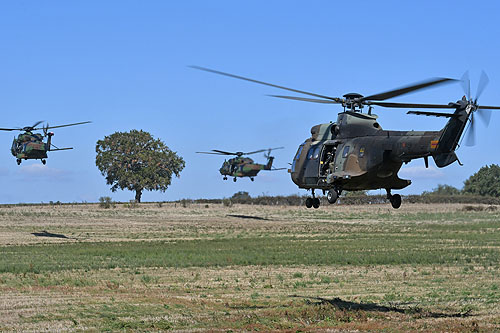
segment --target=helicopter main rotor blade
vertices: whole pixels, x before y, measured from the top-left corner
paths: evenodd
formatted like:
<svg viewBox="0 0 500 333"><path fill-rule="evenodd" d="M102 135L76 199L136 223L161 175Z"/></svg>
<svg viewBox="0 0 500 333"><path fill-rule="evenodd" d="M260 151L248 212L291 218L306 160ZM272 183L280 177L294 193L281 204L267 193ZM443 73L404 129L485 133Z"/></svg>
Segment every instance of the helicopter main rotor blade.
<svg viewBox="0 0 500 333"><path fill-rule="evenodd" d="M262 149L260 150L254 151L246 153L243 153L243 155L247 155L263 152L267 150L268 149Z"/></svg>
<svg viewBox="0 0 500 333"><path fill-rule="evenodd" d="M268 95L268 96L286 99L296 100L310 102L318 103L331 104L341 104L342 102L341 100L337 101L328 100L322 99L316 99L299 97L293 96L273 95Z"/></svg>
<svg viewBox="0 0 500 333"><path fill-rule="evenodd" d="M58 128L72 126L83 124L91 123L91 121L84 121L86 122L82 122L69 124L54 126L45 127L46 130L56 128ZM33 128L33 130L36 130L43 129L43 127L41 128Z"/></svg>
<svg viewBox="0 0 500 333"><path fill-rule="evenodd" d="M219 150L213 150L211 151L217 152L223 155L238 155L238 151L237 153L228 152Z"/></svg>
<svg viewBox="0 0 500 333"><path fill-rule="evenodd" d="M364 104L371 105L375 105L384 107L397 108L422 108L443 109L453 109L457 107L454 103L448 104L431 104L409 103L386 102L369 101Z"/></svg>
<svg viewBox="0 0 500 333"><path fill-rule="evenodd" d="M17 130L21 131L24 129L20 128L0 128L0 130L5 131L12 131Z"/></svg>
<svg viewBox="0 0 500 333"><path fill-rule="evenodd" d="M341 104L341 98L327 96L313 93L299 90L278 85L261 81L256 80L249 78L232 74L219 71L203 67L197 66L189 66L189 67L200 70L213 73L230 77L251 82L269 86L290 91L298 93L312 96L326 99L335 101Z"/></svg>
<svg viewBox="0 0 500 333"><path fill-rule="evenodd" d="M215 152L195 152L198 153L203 154L207 154L222 155L226 155L228 154L224 154Z"/></svg>
<svg viewBox="0 0 500 333"><path fill-rule="evenodd" d="M31 128L35 129L36 127L37 126L44 121L39 121L37 122L33 125L32 124Z"/></svg>
<svg viewBox="0 0 500 333"><path fill-rule="evenodd" d="M434 78L425 81L408 86L381 93L363 97L362 96L361 101L365 101L372 100L380 101L395 97L402 95L407 94L414 91L424 89L432 86L441 84L446 83L450 83L456 81L455 79L447 78Z"/></svg>
<svg viewBox="0 0 500 333"><path fill-rule="evenodd" d="M500 108L500 106L477 106L478 109L482 109L495 110L493 109L499 110Z"/></svg>

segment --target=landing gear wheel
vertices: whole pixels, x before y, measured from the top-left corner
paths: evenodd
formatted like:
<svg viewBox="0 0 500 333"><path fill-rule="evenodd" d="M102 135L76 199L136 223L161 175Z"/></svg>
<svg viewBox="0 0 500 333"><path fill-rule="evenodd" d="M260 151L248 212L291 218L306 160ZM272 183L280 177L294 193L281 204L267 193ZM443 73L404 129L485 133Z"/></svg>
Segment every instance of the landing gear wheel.
<svg viewBox="0 0 500 333"><path fill-rule="evenodd" d="M313 205L313 199L310 197L308 197L305 202L305 204L307 208L311 208Z"/></svg>
<svg viewBox="0 0 500 333"><path fill-rule="evenodd" d="M320 202L319 198L313 198L313 200L312 204L315 209L319 208L320 204Z"/></svg>
<svg viewBox="0 0 500 333"><path fill-rule="evenodd" d="M253 176L252 178L251 176L250 178L253 183L254 180Z"/></svg>
<svg viewBox="0 0 500 333"><path fill-rule="evenodd" d="M20 165L22 161L21 159L17 159L17 164Z"/></svg>
<svg viewBox="0 0 500 333"><path fill-rule="evenodd" d="M236 182L237 180L237 178L235 176L233 179L233 182Z"/></svg>
<svg viewBox="0 0 500 333"><path fill-rule="evenodd" d="M395 194L391 196L390 201L393 208L396 209L400 208L402 201L401 196L399 194Z"/></svg>
<svg viewBox="0 0 500 333"><path fill-rule="evenodd" d="M41 160L41 161L44 166L46 164L46 160L42 159L44 160Z"/></svg>
<svg viewBox="0 0 500 333"><path fill-rule="evenodd" d="M333 190L330 190L327 195L327 200L330 204L334 204L337 200L338 199L338 195L337 191Z"/></svg>

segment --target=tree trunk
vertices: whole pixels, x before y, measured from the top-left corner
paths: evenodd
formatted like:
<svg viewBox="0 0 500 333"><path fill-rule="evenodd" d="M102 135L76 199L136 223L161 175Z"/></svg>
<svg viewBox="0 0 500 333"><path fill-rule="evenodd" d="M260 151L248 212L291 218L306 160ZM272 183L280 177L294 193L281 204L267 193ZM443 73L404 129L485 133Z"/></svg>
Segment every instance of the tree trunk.
<svg viewBox="0 0 500 333"><path fill-rule="evenodd" d="M142 202L141 201L142 189L140 190L136 190L135 201L138 203Z"/></svg>

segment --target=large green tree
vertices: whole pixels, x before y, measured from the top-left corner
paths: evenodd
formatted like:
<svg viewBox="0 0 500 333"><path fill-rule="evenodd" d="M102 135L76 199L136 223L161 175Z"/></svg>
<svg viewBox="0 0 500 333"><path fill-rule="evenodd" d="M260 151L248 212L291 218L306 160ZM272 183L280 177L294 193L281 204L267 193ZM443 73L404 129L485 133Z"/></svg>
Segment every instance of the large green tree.
<svg viewBox="0 0 500 333"><path fill-rule="evenodd" d="M493 164L492 165L483 167L477 172L468 178L464 183L463 193L470 194L486 196L500 197L500 166Z"/></svg>
<svg viewBox="0 0 500 333"><path fill-rule="evenodd" d="M184 160L174 152L169 149L160 139L154 139L150 133L140 130L132 130L129 132L116 132L106 137L102 140L97 141L96 148L96 165L106 179L107 184L110 185L113 192L119 189L127 189L135 192L135 201L140 202L143 190L156 190L165 191L171 183L173 173L178 177L185 165Z"/></svg>

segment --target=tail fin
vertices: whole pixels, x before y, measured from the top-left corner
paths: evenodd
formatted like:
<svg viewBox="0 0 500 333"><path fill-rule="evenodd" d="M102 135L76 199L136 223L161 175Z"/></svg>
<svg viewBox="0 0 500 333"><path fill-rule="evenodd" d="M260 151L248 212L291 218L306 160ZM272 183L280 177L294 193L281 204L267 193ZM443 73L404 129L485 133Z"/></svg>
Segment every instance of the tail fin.
<svg viewBox="0 0 500 333"><path fill-rule="evenodd" d="M264 168L264 170L271 170L274 158L273 156L269 156L268 159L268 161Z"/></svg>
<svg viewBox="0 0 500 333"><path fill-rule="evenodd" d="M461 137L464 132L470 113L466 99L457 102L457 108L444 128L442 129L440 138L436 149L432 154L435 162L438 167L444 167L458 160L457 156L454 152L458 145Z"/></svg>

